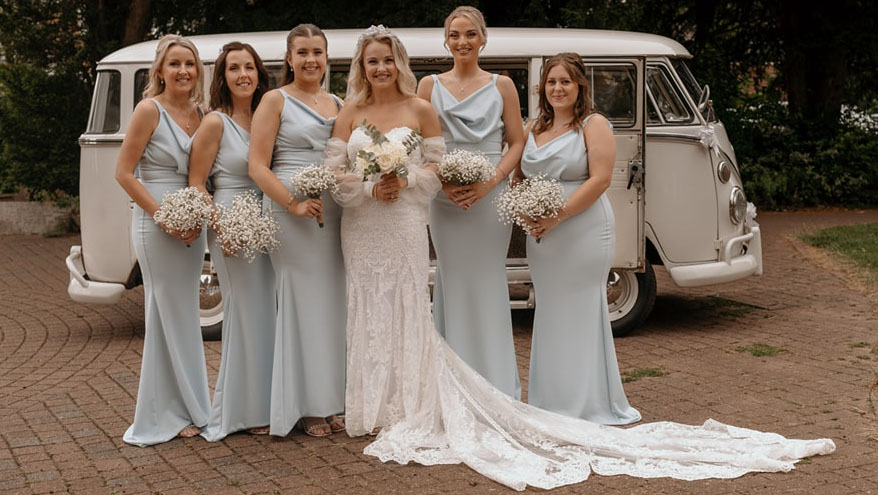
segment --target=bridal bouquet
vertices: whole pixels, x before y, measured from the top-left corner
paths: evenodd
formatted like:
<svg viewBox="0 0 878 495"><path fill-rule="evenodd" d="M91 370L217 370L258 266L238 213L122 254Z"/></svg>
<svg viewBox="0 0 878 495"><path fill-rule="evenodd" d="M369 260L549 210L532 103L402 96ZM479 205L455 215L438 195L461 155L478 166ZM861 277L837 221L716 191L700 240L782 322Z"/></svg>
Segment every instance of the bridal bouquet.
<svg viewBox="0 0 878 495"><path fill-rule="evenodd" d="M438 174L443 182L450 183L460 186L470 185L479 182L490 180L493 176L495 172L495 167L483 153L458 149L446 154L445 154L438 168Z"/></svg>
<svg viewBox="0 0 878 495"><path fill-rule="evenodd" d="M290 180L290 185L296 189L296 191L312 199L319 199L326 190L333 191L337 186L335 174L327 167L322 165L310 165L299 170L291 175ZM320 228L324 227L322 215L316 218Z"/></svg>
<svg viewBox="0 0 878 495"><path fill-rule="evenodd" d="M524 218L542 218L555 216L564 205L564 193L563 188L559 181L539 175L524 180L515 186L509 185L494 201L498 209L501 221L505 224L514 223L523 229L526 233L531 234L530 228ZM540 243L540 237L535 242Z"/></svg>
<svg viewBox="0 0 878 495"><path fill-rule="evenodd" d="M280 244L275 236L278 230L278 224L272 217L262 214L262 204L257 195L251 189L235 195L229 208L217 204L217 215L212 225L216 232L224 250L229 255L240 254L250 262L254 261L257 255L275 250Z"/></svg>
<svg viewBox="0 0 878 495"><path fill-rule="evenodd" d="M210 220L213 212L210 199L195 187L186 187L172 192L166 193L158 210L154 213L153 218L156 223L167 229L185 232L202 227L203 223Z"/></svg>
<svg viewBox="0 0 878 495"><path fill-rule="evenodd" d="M363 176L364 181L374 174L381 174L394 173L400 177L405 178L409 172L406 163L408 157L423 141L419 130L413 130L400 142L390 140L373 125L364 122L358 126L365 134L371 138L372 143L364 147L357 152L356 159L353 165L355 172Z"/></svg>

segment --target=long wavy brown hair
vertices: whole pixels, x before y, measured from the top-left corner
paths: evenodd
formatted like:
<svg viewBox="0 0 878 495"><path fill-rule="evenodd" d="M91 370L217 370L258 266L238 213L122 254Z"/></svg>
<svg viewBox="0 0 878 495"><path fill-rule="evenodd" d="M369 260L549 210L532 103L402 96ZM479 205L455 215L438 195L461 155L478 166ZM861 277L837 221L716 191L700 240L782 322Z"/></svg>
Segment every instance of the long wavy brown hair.
<svg viewBox="0 0 878 495"><path fill-rule="evenodd" d="M316 25L308 23L304 23L296 26L288 33L286 40L286 50L283 67L284 72L283 81L283 86L293 82L294 78L293 70L288 61L293 47L293 40L297 37L309 37L318 36L323 39L325 49L324 53L328 61L328 55L325 50L328 50L328 42L326 37L322 30ZM325 78L325 74L322 76Z"/></svg>
<svg viewBox="0 0 878 495"><path fill-rule="evenodd" d="M549 71L556 66L563 66L568 73L572 81L578 85L579 89L576 101L574 105L574 115L570 125L578 130L582 129L582 122L588 115L594 112L585 66L580 56L574 53L559 53L552 57L543 65L539 87L539 114L532 130L533 134L537 135L551 128L554 123L554 110L544 92Z"/></svg>
<svg viewBox="0 0 878 495"><path fill-rule="evenodd" d="M210 87L210 108L222 110L226 114L231 115L233 110L231 94L225 75L227 55L232 51L245 50L253 57L258 76L257 86L251 100L251 111L255 111L262 97L269 90L269 75L263 64L262 60L250 44L234 41L224 45L220 54L216 60L212 81Z"/></svg>

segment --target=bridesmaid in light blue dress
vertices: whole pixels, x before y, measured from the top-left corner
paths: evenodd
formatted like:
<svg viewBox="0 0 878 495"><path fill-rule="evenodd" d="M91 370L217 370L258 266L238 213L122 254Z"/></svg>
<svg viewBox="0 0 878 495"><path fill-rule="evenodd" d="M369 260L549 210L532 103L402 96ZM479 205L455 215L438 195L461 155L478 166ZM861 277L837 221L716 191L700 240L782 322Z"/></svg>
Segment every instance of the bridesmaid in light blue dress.
<svg viewBox="0 0 878 495"><path fill-rule="evenodd" d="M209 441L217 441L234 432L247 429L252 434L268 434L276 307L274 273L268 255L257 255L253 262L232 254L227 256L215 232L209 231L208 244L213 264L219 277L223 303L222 355L210 417L202 436ZM215 110L207 115L193 140L190 162L189 183L207 193L205 185L209 174L215 190L212 198L216 204L230 207L235 196L249 190L255 192L261 200L262 194L248 175L249 133L251 115L269 84L268 74L254 49L248 44L233 42L225 45L217 59L211 89L211 107Z"/></svg>
<svg viewBox="0 0 878 495"><path fill-rule="evenodd" d="M443 185L443 191L433 201L430 208L430 231L438 262L433 294L435 324L450 346L471 366L500 390L518 400L521 395L513 341L506 273L506 257L511 235L511 227L500 223L492 201L505 185L507 176L517 165L524 142L518 94L510 77L489 74L478 66L478 55L486 40L487 32L482 14L476 8L463 6L454 10L445 21L446 44L454 59L454 66L449 72L422 79L417 95L431 102L439 117L448 152L458 149L482 152L497 167L493 179L470 186ZM505 156L502 152L504 137L509 146Z"/></svg>
<svg viewBox="0 0 878 495"><path fill-rule="evenodd" d="M143 99L136 107L120 151L116 169L116 179L136 204L132 217L132 241L143 277L145 304L145 331L141 372L134 421L122 437L126 443L143 446L165 442L177 436L190 437L198 434L208 419L210 404L205 360L199 322L198 292L205 242L200 229L186 232L173 231L158 224L152 219L164 194L186 187L191 134L198 128L201 118L199 103L203 98L201 64L194 44L179 36L167 35L160 40Z"/></svg>
<svg viewBox="0 0 878 495"><path fill-rule="evenodd" d="M615 144L609 122L601 115L592 113L585 70L581 60L576 54L560 54L548 60L544 66L540 89L540 115L529 134L521 162L521 169L525 177L541 175L559 180L564 187L565 203L558 216L531 221L532 234L527 243L528 260L537 300L533 328L528 401L536 407L601 424L616 425L629 424L640 420L640 413L629 405L621 383L607 307L606 283L614 252L614 219L611 204L604 193L610 184L615 153Z"/></svg>
<svg viewBox="0 0 878 495"><path fill-rule="evenodd" d="M266 94L254 115L250 159L250 174L265 194L264 208L281 224L278 235L282 247L270 257L275 270L278 304L271 398L270 434L283 437L301 420L304 431L311 436L324 436L344 430L344 421L338 414L344 411L346 298L345 276L340 237L341 209L332 199L328 191L319 199L309 199L292 190L289 181L291 174L307 165L320 163L342 101L320 89L326 68L326 38L316 25L302 24L293 29L287 37L286 76L285 86ZM315 218L321 216L325 227L320 228Z"/></svg>

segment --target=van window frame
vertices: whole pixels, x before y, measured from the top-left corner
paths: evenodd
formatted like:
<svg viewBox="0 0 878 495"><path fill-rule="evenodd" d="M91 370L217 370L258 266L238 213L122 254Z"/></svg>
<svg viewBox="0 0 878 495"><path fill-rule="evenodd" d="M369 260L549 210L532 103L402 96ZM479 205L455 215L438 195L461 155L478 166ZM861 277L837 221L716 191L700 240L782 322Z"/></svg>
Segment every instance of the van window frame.
<svg viewBox="0 0 878 495"><path fill-rule="evenodd" d="M96 82L89 111L89 117L84 135L118 134L121 128L122 115L121 111L122 95L122 75L119 70L111 69L102 69L97 72ZM115 112L115 128L106 127L108 112ZM101 119L102 125L100 129L95 129L97 112L101 110ZM115 99L115 105L110 102L110 98Z"/></svg>
<svg viewBox="0 0 878 495"><path fill-rule="evenodd" d="M620 121L607 114L600 108L594 108L600 113L606 117L611 123L614 129L635 129L638 125L638 118L637 111L640 97L637 90L637 66L634 62L628 61L620 61L615 56L606 61L602 61L600 57L588 57L580 55L583 59L586 69L593 69L590 71L592 78L594 73L594 68L599 67L626 67L630 69L629 74L633 75L632 102L632 120L628 121ZM589 80L592 101L594 105L594 90L593 79ZM542 64L544 64L549 57L545 57Z"/></svg>
<svg viewBox="0 0 878 495"><path fill-rule="evenodd" d="M644 84L647 96L645 116L649 127L666 127L696 125L700 125L698 113L692 105L688 92L681 88L681 84L675 71L667 64L663 62L648 62L645 67L644 74L645 79ZM670 89L675 95L682 106L688 112L688 119L684 120L669 122L661 112L657 100L649 84L649 72L651 69L659 71L664 77L668 84ZM659 121L651 121L649 117L651 110L658 116Z"/></svg>

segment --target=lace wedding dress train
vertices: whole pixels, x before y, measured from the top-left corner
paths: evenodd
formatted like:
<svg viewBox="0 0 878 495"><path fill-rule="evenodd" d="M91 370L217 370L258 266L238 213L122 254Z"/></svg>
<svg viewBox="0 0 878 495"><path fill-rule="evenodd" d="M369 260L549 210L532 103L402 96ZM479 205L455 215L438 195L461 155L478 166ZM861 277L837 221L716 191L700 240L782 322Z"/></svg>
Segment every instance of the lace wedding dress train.
<svg viewBox="0 0 878 495"><path fill-rule="evenodd" d="M709 419L700 427L661 421L625 429L603 426L531 407L500 392L459 358L437 333L433 325L427 288L429 260L426 226L428 203L441 187L435 175L422 169L425 163L436 163L445 151L442 138L426 138L421 150L413 153L409 161L409 184L396 203L380 203L370 198L372 184L352 174L342 175L335 199L344 207L341 229L348 293L346 415L347 431L352 436L368 434L375 428L383 429L364 452L381 460L429 465L463 463L487 477L520 491L529 485L546 489L583 481L593 472L603 475L625 474L638 477L670 477L679 479L732 478L750 472L790 471L798 459L835 450L832 439L790 440L780 435L733 427ZM343 169L371 139L357 128L347 142L332 138L327 145L327 165ZM403 126L387 132L388 139L401 140L411 131Z"/></svg>

